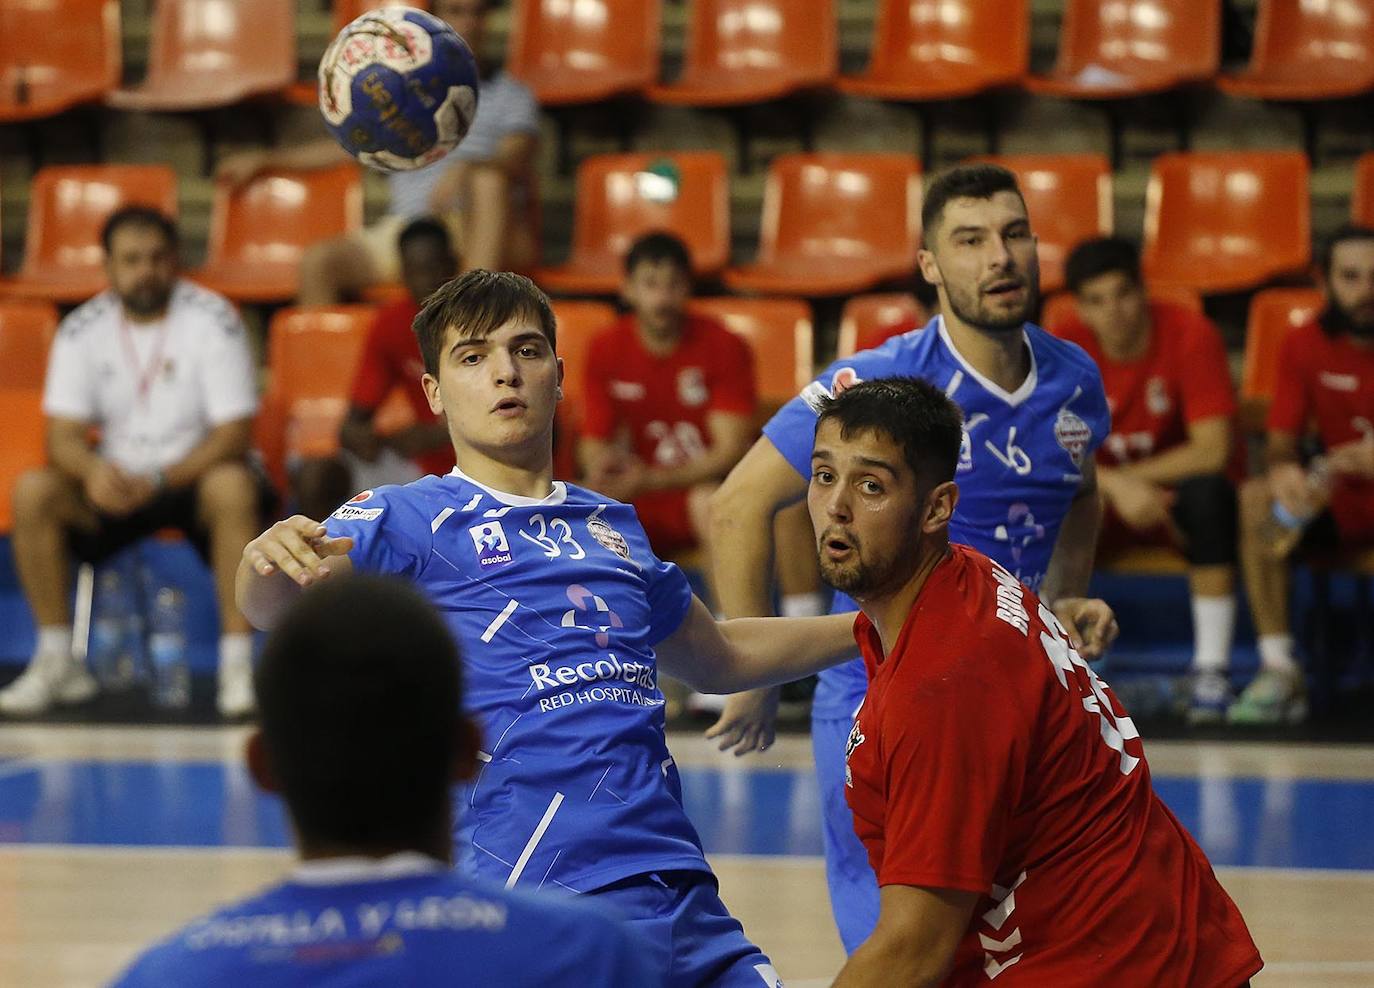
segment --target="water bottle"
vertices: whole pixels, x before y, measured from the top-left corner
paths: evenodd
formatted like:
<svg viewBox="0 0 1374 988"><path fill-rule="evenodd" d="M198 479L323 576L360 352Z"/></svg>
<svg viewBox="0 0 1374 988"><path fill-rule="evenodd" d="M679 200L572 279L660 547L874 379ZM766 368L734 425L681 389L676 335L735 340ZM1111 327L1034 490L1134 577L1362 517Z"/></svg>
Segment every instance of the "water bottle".
<svg viewBox="0 0 1374 988"><path fill-rule="evenodd" d="M101 569L98 576L92 606L92 623L90 635L89 664L102 687L109 692L130 689L139 678L141 635L133 620L139 609L130 576L117 565L110 565Z"/></svg>
<svg viewBox="0 0 1374 988"><path fill-rule="evenodd" d="M163 586L157 590L152 600L148 646L152 677L153 700L156 706L165 709L183 709L190 704L190 684L185 627L185 600L182 592L172 587Z"/></svg>

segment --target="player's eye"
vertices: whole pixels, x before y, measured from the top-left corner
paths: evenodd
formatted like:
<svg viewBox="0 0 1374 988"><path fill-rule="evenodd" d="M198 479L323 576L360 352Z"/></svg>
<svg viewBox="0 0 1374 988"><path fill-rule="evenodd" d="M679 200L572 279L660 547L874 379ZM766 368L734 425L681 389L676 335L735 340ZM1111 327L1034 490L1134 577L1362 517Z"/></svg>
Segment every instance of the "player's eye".
<svg viewBox="0 0 1374 988"><path fill-rule="evenodd" d="M481 361L482 354L474 352L469 352L460 357L460 363L467 365L474 365Z"/></svg>
<svg viewBox="0 0 1374 988"><path fill-rule="evenodd" d="M833 475L829 470L822 468L817 468L813 473L813 479L820 484L830 484L833 480Z"/></svg>
<svg viewBox="0 0 1374 988"><path fill-rule="evenodd" d="M976 246L979 242L979 238L975 236L965 236L956 238L956 244L969 247Z"/></svg>
<svg viewBox="0 0 1374 988"><path fill-rule="evenodd" d="M883 487L872 479L868 479L861 482L860 487L864 494L877 495L883 493Z"/></svg>
<svg viewBox="0 0 1374 988"><path fill-rule="evenodd" d="M517 352L519 356L526 358L533 359L540 356L540 351L538 347L532 344L527 344L520 347Z"/></svg>

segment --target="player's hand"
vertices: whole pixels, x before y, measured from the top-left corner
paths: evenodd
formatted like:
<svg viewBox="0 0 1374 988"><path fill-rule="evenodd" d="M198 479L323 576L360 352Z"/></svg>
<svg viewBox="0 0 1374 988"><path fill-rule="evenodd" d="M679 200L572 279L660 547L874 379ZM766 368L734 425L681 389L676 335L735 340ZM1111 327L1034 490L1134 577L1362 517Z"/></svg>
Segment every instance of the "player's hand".
<svg viewBox="0 0 1374 988"><path fill-rule="evenodd" d="M1119 630L1112 608L1103 600L1094 598L1066 597L1055 602L1051 608L1067 633L1071 644L1084 660L1090 661L1100 658L1116 638Z"/></svg>
<svg viewBox="0 0 1374 988"><path fill-rule="evenodd" d="M719 740L719 751L733 750L736 756L742 756L756 750L765 751L773 744L775 737L775 724L781 691L776 686L734 694L728 697L720 717L705 732L706 739Z"/></svg>
<svg viewBox="0 0 1374 988"><path fill-rule="evenodd" d="M323 562L327 557L345 555L354 545L350 537L331 538L327 536L325 526L301 514L278 522L247 545L242 553L256 573L264 577L280 572L304 588L329 575L329 570Z"/></svg>
<svg viewBox="0 0 1374 988"><path fill-rule="evenodd" d="M1338 473L1365 479L1374 479L1374 433L1367 433L1362 439L1351 441L1334 447L1328 453L1327 462L1332 470Z"/></svg>
<svg viewBox="0 0 1374 988"><path fill-rule="evenodd" d="M221 160L216 168L216 179L235 187L245 184L269 166L271 160L267 151L254 149L233 153Z"/></svg>
<svg viewBox="0 0 1374 988"><path fill-rule="evenodd" d="M144 502L140 498L142 493L137 478L127 473L115 464L107 461L102 461L85 475L83 487L86 498L95 509L103 514L118 517L128 515ZM151 484L144 483L151 490Z"/></svg>
<svg viewBox="0 0 1374 988"><path fill-rule="evenodd" d="M1175 498L1174 492L1156 484L1118 472L1110 486L1105 489L1112 508L1129 527L1138 531L1148 531L1171 522L1171 511Z"/></svg>
<svg viewBox="0 0 1374 988"><path fill-rule="evenodd" d="M1280 463L1269 468L1268 477L1271 491L1274 497L1287 512L1297 518L1308 518L1315 514L1318 508L1313 502L1307 472L1297 463Z"/></svg>
<svg viewBox="0 0 1374 988"><path fill-rule="evenodd" d="M626 503L630 502L642 492L646 469L642 461L634 457L625 457L605 464L602 469L588 479L588 487L612 499Z"/></svg>

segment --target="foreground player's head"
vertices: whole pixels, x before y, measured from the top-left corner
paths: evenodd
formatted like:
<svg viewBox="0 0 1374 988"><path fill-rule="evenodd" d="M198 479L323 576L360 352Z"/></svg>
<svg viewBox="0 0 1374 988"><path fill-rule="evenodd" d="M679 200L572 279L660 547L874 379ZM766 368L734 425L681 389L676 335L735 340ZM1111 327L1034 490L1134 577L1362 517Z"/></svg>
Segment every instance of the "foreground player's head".
<svg viewBox="0 0 1374 988"><path fill-rule="evenodd" d="M622 289L622 297L635 315L640 331L651 339L668 343L675 342L681 333L684 315L693 286L690 254L684 242L670 233L654 232L645 235L634 242L625 258L625 279Z"/></svg>
<svg viewBox="0 0 1374 988"><path fill-rule="evenodd" d="M958 407L937 388L917 378L896 377L862 382L823 402L818 418L807 501L818 542L821 573L827 583L861 601L887 597L901 589L933 554L943 553L948 538L947 527L959 494L953 481L963 438L962 417Z"/></svg>
<svg viewBox="0 0 1374 988"><path fill-rule="evenodd" d="M1065 262L1065 280L1074 297L1078 313L1109 353L1131 351L1149 332L1149 309L1141 275L1139 251L1131 241L1116 237L1104 237L1085 241L1074 248Z"/></svg>
<svg viewBox="0 0 1374 988"><path fill-rule="evenodd" d="M1036 245L1025 204L1013 173L997 165L982 163L956 167L937 175L924 195L922 212L923 248L918 254L921 273L939 292L942 313L976 329L988 332L1019 330L1038 304L1039 276Z"/></svg>
<svg viewBox="0 0 1374 988"><path fill-rule="evenodd" d="M402 279L413 301L421 306L427 298L458 273L459 261L453 249L449 231L443 223L431 217L420 217L407 224L398 235L397 242Z"/></svg>
<svg viewBox="0 0 1374 988"><path fill-rule="evenodd" d="M467 451L504 462L534 463L552 456L552 427L557 402L561 397L562 363L555 354L556 337L555 320L547 296L527 278L507 272L494 272L478 269L447 282L427 299L413 324L426 371L422 380L431 410L444 416L460 465Z"/></svg>
<svg viewBox="0 0 1374 988"><path fill-rule="evenodd" d="M179 241L177 228L170 218L152 207L131 204L117 210L105 221L101 236L105 257L105 268L112 290L120 300L127 316L134 321L154 321L166 312L179 267Z"/></svg>
<svg viewBox="0 0 1374 988"><path fill-rule="evenodd" d="M1320 271L1325 289L1327 303L1319 321L1323 329L1330 336L1349 334L1362 340L1374 340L1374 228L1347 224L1336 231L1324 247L1320 260Z"/></svg>
<svg viewBox="0 0 1374 988"><path fill-rule="evenodd" d="M255 677L261 729L249 739L248 767L262 788L284 796L303 856L382 855L412 849L447 861L451 841L449 784L472 775L478 747L477 731L461 712L460 656L449 630L434 609L415 589L397 579L352 575L311 589L298 599L269 637Z"/></svg>

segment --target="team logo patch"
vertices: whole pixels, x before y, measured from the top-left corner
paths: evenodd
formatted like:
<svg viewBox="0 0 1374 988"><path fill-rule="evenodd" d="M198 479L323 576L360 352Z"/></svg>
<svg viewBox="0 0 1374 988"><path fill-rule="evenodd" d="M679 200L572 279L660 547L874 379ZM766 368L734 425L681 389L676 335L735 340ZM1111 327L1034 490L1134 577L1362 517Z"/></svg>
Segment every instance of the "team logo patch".
<svg viewBox="0 0 1374 988"><path fill-rule="evenodd" d="M374 521L384 513L384 507L364 508L355 507L351 503L340 506L330 517L342 521Z"/></svg>
<svg viewBox="0 0 1374 988"><path fill-rule="evenodd" d="M357 494L346 502L346 504L357 504L365 502L371 499L374 494L374 490L368 489Z"/></svg>
<svg viewBox="0 0 1374 988"><path fill-rule="evenodd" d="M474 543L479 563L483 567L508 563L512 561L512 556L507 538L499 520L469 528L469 533Z"/></svg>
<svg viewBox="0 0 1374 988"><path fill-rule="evenodd" d="M972 454L972 443L967 428L963 428L962 431L958 463L956 469L956 473L962 473L973 469Z"/></svg>
<svg viewBox="0 0 1374 988"><path fill-rule="evenodd" d="M685 367L679 373L677 379L678 396L683 405L690 407L698 407L706 403L709 395L701 368L697 367Z"/></svg>
<svg viewBox="0 0 1374 988"><path fill-rule="evenodd" d="M1075 466L1081 467L1085 451L1092 437L1092 431L1088 424L1079 416L1066 408L1061 408L1056 419L1054 430L1056 440L1060 446L1066 450Z"/></svg>
<svg viewBox="0 0 1374 988"><path fill-rule="evenodd" d="M852 772L850 766L850 757L857 748L866 741L866 737L862 732L859 716L856 710L855 719L845 746L845 778L847 787L853 788ZM862 707L858 708L861 712Z"/></svg>
<svg viewBox="0 0 1374 988"><path fill-rule="evenodd" d="M586 525L589 533L595 541L624 560L630 561L630 553L628 544L625 538L608 523L599 517L593 516L587 520Z"/></svg>
<svg viewBox="0 0 1374 988"><path fill-rule="evenodd" d="M1149 379L1146 386L1146 403L1148 411L1154 416L1161 417L1168 414L1172 406L1172 402L1165 382L1163 378L1156 376Z"/></svg>

